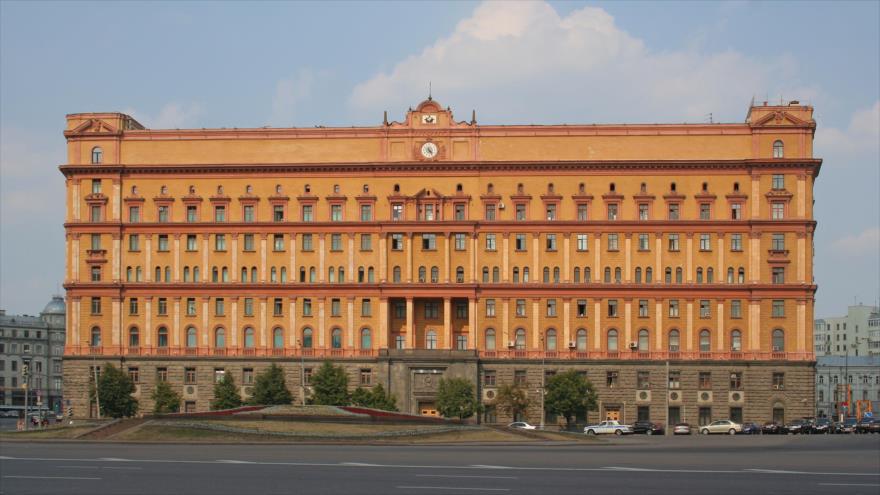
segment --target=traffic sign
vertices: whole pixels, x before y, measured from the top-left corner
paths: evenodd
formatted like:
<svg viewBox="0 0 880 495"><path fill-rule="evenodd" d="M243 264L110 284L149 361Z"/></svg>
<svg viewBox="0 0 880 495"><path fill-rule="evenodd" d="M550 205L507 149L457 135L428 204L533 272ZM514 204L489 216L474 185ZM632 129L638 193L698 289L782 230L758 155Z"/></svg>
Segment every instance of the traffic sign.
<svg viewBox="0 0 880 495"><path fill-rule="evenodd" d="M873 418L873 413L870 411L866 411L864 414L864 418Z"/></svg>

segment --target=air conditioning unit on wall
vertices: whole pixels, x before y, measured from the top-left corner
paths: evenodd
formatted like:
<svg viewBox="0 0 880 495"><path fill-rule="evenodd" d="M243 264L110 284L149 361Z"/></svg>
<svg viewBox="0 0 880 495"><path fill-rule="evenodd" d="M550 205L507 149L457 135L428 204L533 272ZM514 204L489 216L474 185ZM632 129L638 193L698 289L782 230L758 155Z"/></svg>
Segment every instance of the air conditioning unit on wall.
<svg viewBox="0 0 880 495"><path fill-rule="evenodd" d="M482 391L482 395L483 401L487 402L491 402L495 400L497 396L497 391L493 388L491 389L485 389Z"/></svg>
<svg viewBox="0 0 880 495"><path fill-rule="evenodd" d="M575 349L577 347L576 342L572 341L568 343L568 348L571 349Z"/></svg>
<svg viewBox="0 0 880 495"><path fill-rule="evenodd" d="M508 348L512 349L516 347L515 341L509 341L508 344Z"/></svg>
<svg viewBox="0 0 880 495"><path fill-rule="evenodd" d="M642 403L651 401L651 390L637 390L635 397L636 402Z"/></svg>

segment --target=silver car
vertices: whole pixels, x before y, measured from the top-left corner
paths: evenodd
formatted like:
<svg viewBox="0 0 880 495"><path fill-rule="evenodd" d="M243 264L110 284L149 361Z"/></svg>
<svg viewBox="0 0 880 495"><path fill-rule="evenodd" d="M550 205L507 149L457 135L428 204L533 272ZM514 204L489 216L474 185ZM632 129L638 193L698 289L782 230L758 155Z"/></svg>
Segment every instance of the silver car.
<svg viewBox="0 0 880 495"><path fill-rule="evenodd" d="M742 425L729 420L718 420L704 426L700 427L701 434L706 435L713 433L734 435L742 432Z"/></svg>

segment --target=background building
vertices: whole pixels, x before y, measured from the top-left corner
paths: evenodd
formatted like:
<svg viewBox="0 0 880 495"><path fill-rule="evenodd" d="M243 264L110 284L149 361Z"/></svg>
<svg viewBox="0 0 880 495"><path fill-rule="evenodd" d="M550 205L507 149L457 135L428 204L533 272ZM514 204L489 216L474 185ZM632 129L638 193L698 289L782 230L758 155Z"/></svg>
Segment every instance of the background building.
<svg viewBox="0 0 880 495"><path fill-rule="evenodd" d="M60 411L62 396L62 361L65 344L65 302L61 296L54 296L38 317L26 315L7 315L5 310L0 310L0 406L9 409L24 408L25 400L24 384L22 374L22 363L30 362L30 383L29 405L34 407L37 403L56 411Z"/></svg>
<svg viewBox="0 0 880 495"><path fill-rule="evenodd" d="M848 307L847 315L840 317L829 317L818 319L814 322L814 348L817 356L862 356L875 355L880 356L880 309L876 306L870 306L859 304Z"/></svg>
<svg viewBox="0 0 880 495"><path fill-rule="evenodd" d="M246 395L254 376L271 362L280 362L296 394L323 359L344 364L353 387L385 383L405 411L435 415L438 379L456 375L474 380L490 421L508 421L490 406L497 387L510 383L525 387L533 401L527 419L540 418L540 393L546 374L571 369L584 373L597 387L602 405L591 417L706 422L721 418L761 420L810 415L814 411L813 296L813 184L822 160L812 158L813 108L798 104L752 106L744 124L702 124L494 126L455 120L451 111L429 98L398 121L365 128L327 128L151 130L119 113L72 114L67 117L68 162L60 167L67 180L67 246L68 342L64 380L77 411L85 411L90 365L112 362L125 367L137 383L142 408L151 409L149 393L163 379L182 392L187 410L207 410L215 379L232 372Z"/></svg>
<svg viewBox="0 0 880 495"><path fill-rule="evenodd" d="M880 410L880 356L819 356L817 360L816 379L816 391L817 415L836 418L842 413L849 415L855 415L855 405L849 405L844 410L844 403L858 401L871 401L875 416ZM847 397L846 384L849 384L851 397Z"/></svg>

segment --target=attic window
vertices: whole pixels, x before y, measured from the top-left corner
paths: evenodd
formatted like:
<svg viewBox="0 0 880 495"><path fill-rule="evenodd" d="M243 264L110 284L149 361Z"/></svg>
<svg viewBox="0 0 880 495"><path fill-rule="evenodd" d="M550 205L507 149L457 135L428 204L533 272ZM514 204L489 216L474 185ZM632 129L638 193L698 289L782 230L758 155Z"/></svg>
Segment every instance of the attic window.
<svg viewBox="0 0 880 495"><path fill-rule="evenodd" d="M224 194L224 190L222 185L218 185L217 188L217 194L218 196L222 196Z"/></svg>
<svg viewBox="0 0 880 495"><path fill-rule="evenodd" d="M138 194L138 190L136 185L132 185L134 186L131 186L131 193L134 197L135 196Z"/></svg>
<svg viewBox="0 0 880 495"><path fill-rule="evenodd" d="M188 191L189 189L189 194L193 195L194 193L195 195L195 186L191 185L190 184Z"/></svg>
<svg viewBox="0 0 880 495"><path fill-rule="evenodd" d="M708 184L707 182L703 182L702 185L702 190L703 192L707 192L708 190Z"/></svg>
<svg viewBox="0 0 880 495"><path fill-rule="evenodd" d="M523 194L524 190L524 187L522 183L519 183L517 186L517 193L519 194Z"/></svg>
<svg viewBox="0 0 880 495"><path fill-rule="evenodd" d="M784 144L782 140L776 140L773 144L773 158L784 158Z"/></svg>
<svg viewBox="0 0 880 495"><path fill-rule="evenodd" d="M646 183L642 182L640 186L640 190L642 193L646 193Z"/></svg>
<svg viewBox="0 0 880 495"><path fill-rule="evenodd" d="M578 189L579 193L583 194L585 191L585 185L584 183L580 183Z"/></svg>
<svg viewBox="0 0 880 495"><path fill-rule="evenodd" d="M336 183L333 187L333 190L334 194L338 194L340 191L340 186L337 184Z"/></svg>
<svg viewBox="0 0 880 495"><path fill-rule="evenodd" d="M737 182L735 182L733 186L734 193L735 192L739 192L740 188L739 183Z"/></svg>
<svg viewBox="0 0 880 495"><path fill-rule="evenodd" d="M677 187L675 182L672 182L670 185L670 189L672 192L676 192Z"/></svg>
<svg viewBox="0 0 880 495"><path fill-rule="evenodd" d="M610 192L614 192L616 191L616 187L615 183L610 183L610 187L609 188Z"/></svg>
<svg viewBox="0 0 880 495"><path fill-rule="evenodd" d="M362 188L364 194L365 193L369 193L369 186L368 184L364 184Z"/></svg>
<svg viewBox="0 0 880 495"><path fill-rule="evenodd" d="M162 185L160 189L160 194L163 195L167 195L168 191L167 187L166 185Z"/></svg>
<svg viewBox="0 0 880 495"><path fill-rule="evenodd" d="M91 164L101 164L103 161L103 151L100 146L92 147L91 158Z"/></svg>
<svg viewBox="0 0 880 495"><path fill-rule="evenodd" d="M491 183L490 182L487 186L487 191L490 195L491 194L494 192L494 185Z"/></svg>
<svg viewBox="0 0 880 495"><path fill-rule="evenodd" d="M252 194L253 190L251 185L246 185L246 194Z"/></svg>
<svg viewBox="0 0 880 495"><path fill-rule="evenodd" d="M275 187L275 193L277 194L281 194L282 192L282 186L279 184L278 183Z"/></svg>
<svg viewBox="0 0 880 495"><path fill-rule="evenodd" d="M400 188L399 184L394 184L393 189L393 190L395 193L399 193L400 192Z"/></svg>
<svg viewBox="0 0 880 495"><path fill-rule="evenodd" d="M461 192L463 191L463 187L460 183L456 185L456 190L457 192Z"/></svg>
<svg viewBox="0 0 880 495"><path fill-rule="evenodd" d="M554 185L553 183L549 183L548 186L548 193L553 193L554 191Z"/></svg>
<svg viewBox="0 0 880 495"><path fill-rule="evenodd" d="M304 192L306 193L310 193L311 191L310 185L309 184L305 184L304 187Z"/></svg>

